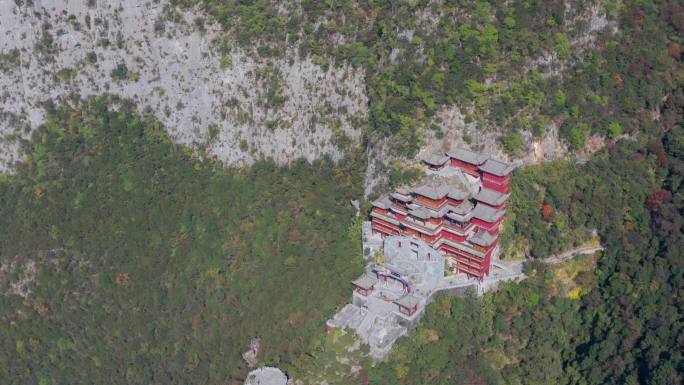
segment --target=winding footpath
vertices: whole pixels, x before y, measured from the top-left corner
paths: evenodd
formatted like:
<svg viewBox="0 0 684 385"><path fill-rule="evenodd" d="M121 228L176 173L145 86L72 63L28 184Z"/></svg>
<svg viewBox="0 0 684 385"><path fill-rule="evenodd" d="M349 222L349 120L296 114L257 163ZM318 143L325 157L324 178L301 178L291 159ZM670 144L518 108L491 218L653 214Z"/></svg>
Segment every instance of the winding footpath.
<svg viewBox="0 0 684 385"><path fill-rule="evenodd" d="M596 252L606 250L602 245L596 245L594 246L586 246L580 247L563 252L555 254L550 257L543 260L543 262L550 265L554 265L562 263L578 255L591 254Z"/></svg>

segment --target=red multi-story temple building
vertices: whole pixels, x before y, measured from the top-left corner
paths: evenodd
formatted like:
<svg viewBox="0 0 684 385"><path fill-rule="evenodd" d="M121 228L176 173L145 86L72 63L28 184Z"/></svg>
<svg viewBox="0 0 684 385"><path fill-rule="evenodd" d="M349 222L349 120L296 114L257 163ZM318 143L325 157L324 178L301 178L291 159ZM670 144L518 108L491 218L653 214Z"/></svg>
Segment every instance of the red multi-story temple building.
<svg viewBox="0 0 684 385"><path fill-rule="evenodd" d="M510 192L510 174L514 167L506 163L463 149L459 149L446 155L434 155L424 161L429 172L433 174L427 182L419 186L411 188L401 188L373 202L373 207L370 214L372 231L383 236L402 235L422 239L447 256L452 270L482 279L490 272L491 258L498 253L498 238L500 227L505 215L505 204ZM453 176L454 168L459 170L466 176L459 179ZM440 177L441 173L452 177Z"/></svg>

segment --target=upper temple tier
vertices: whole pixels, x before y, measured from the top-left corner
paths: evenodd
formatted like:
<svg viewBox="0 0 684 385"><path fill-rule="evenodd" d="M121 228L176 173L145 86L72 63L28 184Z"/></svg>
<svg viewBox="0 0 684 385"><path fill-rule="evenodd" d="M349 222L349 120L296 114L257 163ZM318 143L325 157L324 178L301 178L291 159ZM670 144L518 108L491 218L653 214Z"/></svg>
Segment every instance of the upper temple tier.
<svg viewBox="0 0 684 385"><path fill-rule="evenodd" d="M445 255L452 270L482 279L490 272L490 259L498 253L498 235L505 216L505 204L510 195L510 174L514 166L465 149L458 149L446 154L433 155L424 160L429 176L425 182L417 186L400 188L374 201L371 213L372 231L383 236L394 235L404 235L424 240Z"/></svg>

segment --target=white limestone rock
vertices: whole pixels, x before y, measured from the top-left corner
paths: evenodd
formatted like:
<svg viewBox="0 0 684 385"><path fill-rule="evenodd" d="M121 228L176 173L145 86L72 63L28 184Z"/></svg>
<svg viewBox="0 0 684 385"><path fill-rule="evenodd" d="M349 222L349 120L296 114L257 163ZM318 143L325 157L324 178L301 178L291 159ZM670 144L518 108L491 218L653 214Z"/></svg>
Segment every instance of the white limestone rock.
<svg viewBox="0 0 684 385"><path fill-rule="evenodd" d="M264 367L251 371L248 375L244 383L246 385L287 385L288 381L287 377L280 369L273 367Z"/></svg>
<svg viewBox="0 0 684 385"><path fill-rule="evenodd" d="M228 165L247 165L262 157L271 157L281 164L300 157L312 160L328 154L337 159L343 155L335 140L344 136L359 144L362 130L357 121L366 121L368 112L363 71L347 66L324 69L307 57L300 57L293 46L282 59L255 59L236 47L224 56L212 41L225 35L220 26L206 22L206 33L199 32L193 22L200 12L181 12L182 21L175 23L164 21L164 8L169 1L145 2L134 0L97 1L89 8L87 0L34 0L31 5L18 6L14 0L0 0L0 54L6 54L17 48L21 53L20 65L0 75L0 112L23 118L32 129L45 121L43 102L58 100L72 94L82 97L110 93L134 100L142 111L147 107L165 126L172 138L181 143L203 147ZM18 141L31 135L16 124L16 119L0 119L0 172L7 171L8 166L18 158ZM132 78L121 81L112 80L111 72L120 64L125 64ZM274 86L279 89L279 103L269 103L268 94L274 95ZM97 57L97 63L89 63L86 59L93 52ZM44 45L43 35L54 39L51 45ZM164 30L154 28L163 22Z"/></svg>

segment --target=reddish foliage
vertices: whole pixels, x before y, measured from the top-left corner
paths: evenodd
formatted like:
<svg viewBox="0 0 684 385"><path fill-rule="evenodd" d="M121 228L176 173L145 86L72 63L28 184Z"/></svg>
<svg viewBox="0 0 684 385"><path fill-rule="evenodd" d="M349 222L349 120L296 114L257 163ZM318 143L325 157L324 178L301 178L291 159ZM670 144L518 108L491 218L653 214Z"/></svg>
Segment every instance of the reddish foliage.
<svg viewBox="0 0 684 385"><path fill-rule="evenodd" d="M362 367L359 372L359 375L361 382L362 385L367 385L369 384L368 371L369 370L364 367Z"/></svg>
<svg viewBox="0 0 684 385"><path fill-rule="evenodd" d="M684 96L676 95L669 93L664 97L664 104L661 109L661 119L664 133L665 132L669 131L673 128L682 120L682 113L684 105Z"/></svg>
<svg viewBox="0 0 684 385"><path fill-rule="evenodd" d="M640 29L643 25L644 20L645 16L645 12L643 10L639 9L634 12L633 16L633 20L636 27Z"/></svg>
<svg viewBox="0 0 684 385"><path fill-rule="evenodd" d="M678 4L672 4L668 6L667 15L670 23L676 30L680 31L684 30L684 7Z"/></svg>
<svg viewBox="0 0 684 385"><path fill-rule="evenodd" d="M666 168L668 163L666 154L663 146L661 142L657 141L648 145L648 150L656 156L656 163L658 167L662 168Z"/></svg>
<svg viewBox="0 0 684 385"><path fill-rule="evenodd" d="M285 340L280 343L279 347L282 352L285 353L289 352L290 346L288 341L286 340Z"/></svg>
<svg viewBox="0 0 684 385"><path fill-rule="evenodd" d="M289 232L288 234L289 236L289 240L292 242L299 242L302 240L302 236L300 232L296 228L292 228Z"/></svg>
<svg viewBox="0 0 684 385"><path fill-rule="evenodd" d="M632 74L634 75L635 74L641 69L642 65L643 64L639 61L632 63L628 66L628 71Z"/></svg>
<svg viewBox="0 0 684 385"><path fill-rule="evenodd" d="M546 219L550 219L553 214L553 207L550 205L546 204L542 206L542 214L545 220Z"/></svg>
<svg viewBox="0 0 684 385"><path fill-rule="evenodd" d="M486 383L476 368L479 367L477 359L472 358L464 365L460 367L463 371L463 376L464 378L463 383L471 385L486 385Z"/></svg>
<svg viewBox="0 0 684 385"><path fill-rule="evenodd" d="M239 309L241 306L241 301L239 296L235 294L229 294L228 298L230 303L236 308Z"/></svg>
<svg viewBox="0 0 684 385"><path fill-rule="evenodd" d="M646 203L647 208L651 211L658 208L662 204L671 200L672 194L667 190L663 189L652 193L647 196Z"/></svg>
<svg viewBox="0 0 684 385"><path fill-rule="evenodd" d="M680 60L680 59L682 52L682 48L679 44L672 42L668 47L668 52L672 58L673 57L676 60Z"/></svg>

